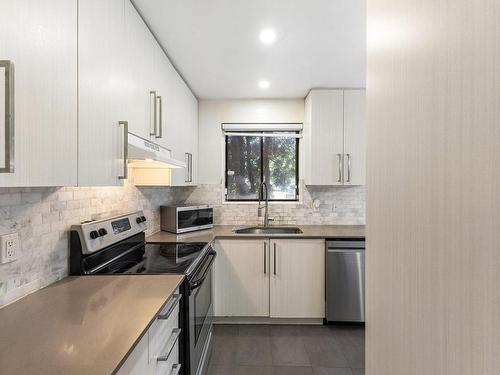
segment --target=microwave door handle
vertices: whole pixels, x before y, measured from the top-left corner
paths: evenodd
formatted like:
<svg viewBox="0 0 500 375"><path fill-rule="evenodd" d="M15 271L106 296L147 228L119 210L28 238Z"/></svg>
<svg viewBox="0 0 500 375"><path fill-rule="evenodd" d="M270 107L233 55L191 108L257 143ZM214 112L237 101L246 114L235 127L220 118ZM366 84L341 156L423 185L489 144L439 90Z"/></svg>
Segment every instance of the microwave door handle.
<svg viewBox="0 0 500 375"><path fill-rule="evenodd" d="M175 233L179 233L179 213L180 211L178 207L176 207L175 210Z"/></svg>
<svg viewBox="0 0 500 375"><path fill-rule="evenodd" d="M205 269L202 276L198 279L190 283L190 289L191 291L199 287L203 282L207 276L210 269L215 259L216 255L216 253L214 252L209 255L211 258L211 259Z"/></svg>

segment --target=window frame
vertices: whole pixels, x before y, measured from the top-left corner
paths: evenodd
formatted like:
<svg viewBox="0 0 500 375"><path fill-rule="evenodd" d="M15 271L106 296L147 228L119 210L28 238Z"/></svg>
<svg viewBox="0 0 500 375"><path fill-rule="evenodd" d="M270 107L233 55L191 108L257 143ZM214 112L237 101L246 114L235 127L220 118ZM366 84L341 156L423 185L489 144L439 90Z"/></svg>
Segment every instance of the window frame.
<svg viewBox="0 0 500 375"><path fill-rule="evenodd" d="M228 158L228 139L229 135L224 135L224 153L225 151L224 160L225 163L224 168L224 203L256 203L263 200L262 199L264 195L262 185L260 186L259 193L259 198L255 199L228 199L228 180L227 176ZM269 202L294 203L300 202L300 191L299 186L300 182L299 177L300 148L299 137L295 138L296 143L295 162L295 199L268 199ZM264 178L264 137L261 137L260 152L260 166L261 182ZM242 131L242 133L253 133L257 134L270 133L281 133L278 131ZM281 132L290 134L292 132L281 131ZM297 131L292 133L301 134Z"/></svg>

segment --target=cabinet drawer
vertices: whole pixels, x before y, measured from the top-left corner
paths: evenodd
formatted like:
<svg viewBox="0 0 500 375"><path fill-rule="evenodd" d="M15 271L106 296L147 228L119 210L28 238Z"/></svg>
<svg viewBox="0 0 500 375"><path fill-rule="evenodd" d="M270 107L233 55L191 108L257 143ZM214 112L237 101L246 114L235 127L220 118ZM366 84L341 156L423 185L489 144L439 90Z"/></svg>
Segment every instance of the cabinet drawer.
<svg viewBox="0 0 500 375"><path fill-rule="evenodd" d="M157 362L158 358L167 356L173 353L172 344L175 349L178 346L177 342L180 331L178 322L179 304L181 298L181 294L175 294L167 303L164 309L160 313L152 325L149 330L149 362ZM160 361L165 363L167 361Z"/></svg>
<svg viewBox="0 0 500 375"><path fill-rule="evenodd" d="M155 366L154 373L156 375L178 375L180 372L181 366L179 362L179 350L178 345L175 345L166 361L158 361L153 365Z"/></svg>

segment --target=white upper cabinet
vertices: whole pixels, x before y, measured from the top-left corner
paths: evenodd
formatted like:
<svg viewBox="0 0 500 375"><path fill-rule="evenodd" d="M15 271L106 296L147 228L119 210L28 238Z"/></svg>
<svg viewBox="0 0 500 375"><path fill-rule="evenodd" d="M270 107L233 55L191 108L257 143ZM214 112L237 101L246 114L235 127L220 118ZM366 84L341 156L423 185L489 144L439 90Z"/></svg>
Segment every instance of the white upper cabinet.
<svg viewBox="0 0 500 375"><path fill-rule="evenodd" d="M172 169L172 186L188 186L197 184L198 137L198 101L182 81L178 84L182 84L179 91L182 93L177 99L176 107L174 112L173 127L175 129L172 137L175 141L171 146L175 158L186 162L186 169Z"/></svg>
<svg viewBox="0 0 500 375"><path fill-rule="evenodd" d="M175 158L185 160L185 152L191 152L195 162L197 151L198 104L196 99L172 65L162 49L132 4L129 0L80 0L79 5L79 172L79 185L119 185L124 174L124 127L119 121L126 121L129 132L170 149ZM186 172L182 169L171 172L176 185L184 185Z"/></svg>
<svg viewBox="0 0 500 375"><path fill-rule="evenodd" d="M365 115L366 91L357 89L344 90L344 185L365 185L366 162L365 157L366 153L365 132Z"/></svg>
<svg viewBox="0 0 500 375"><path fill-rule="evenodd" d="M132 4L127 0L125 6L126 10L127 46L129 59L132 63L131 67L130 86L133 92L132 99L128 106L130 110L130 131L172 150L174 158L184 160L184 152L194 152L191 139L196 137L196 149L197 147L197 117L198 111L197 100L175 69L159 44ZM181 175L184 182L184 170L175 175Z"/></svg>
<svg viewBox="0 0 500 375"><path fill-rule="evenodd" d="M153 70L152 57L152 47L151 45L154 41L149 31L143 21L139 16L130 1L125 0L124 4L125 8L125 27L126 31L125 36L126 41L125 45L127 64L127 80L126 84L129 92L127 96L126 116L129 122L129 131L146 139L150 139L150 85L154 78L155 73Z"/></svg>
<svg viewBox="0 0 500 375"><path fill-rule="evenodd" d="M129 68L128 67L130 93L128 97L127 110L129 121L129 131L153 142L161 144L162 134L160 104L161 81L166 73L162 68L159 62L161 58L167 59L151 32L130 1L125 0L125 18L127 34L126 50Z"/></svg>
<svg viewBox="0 0 500 375"><path fill-rule="evenodd" d="M77 0L17 0L15 1L2 1L0 12L0 58L6 66L10 61L14 68L14 79L11 86L15 127L12 144L14 148L14 173L0 173L0 186L71 186L77 184ZM6 114L5 101L5 68L0 67L0 155L0 168L4 168L5 158L5 147L10 138L5 139Z"/></svg>
<svg viewBox="0 0 500 375"><path fill-rule="evenodd" d="M129 67L130 61L126 53L125 0L80 0L78 8L78 58L79 104L78 113L79 121L78 144L78 184L84 186L109 186L121 184L119 177L124 175L126 164L124 158L124 138L125 126L119 121L129 121L127 115L128 94L131 90Z"/></svg>
<svg viewBox="0 0 500 375"><path fill-rule="evenodd" d="M192 185L196 183L196 167L198 143L198 103L196 98L175 69L165 53L131 3L126 0L126 20L129 37L128 54L134 62L131 80L141 80L134 85L134 97L129 106L134 109L130 117L130 131L136 134L171 150L174 158L186 161L186 168L172 170L171 185L176 186Z"/></svg>
<svg viewBox="0 0 500 375"><path fill-rule="evenodd" d="M312 90L306 99L304 132L305 152L305 181L307 185L365 185L365 145L364 134L365 112L365 89L333 89L331 90Z"/></svg>
<svg viewBox="0 0 500 375"><path fill-rule="evenodd" d="M343 90L312 90L306 99L306 107L304 131L304 140L306 148L305 157L306 162L305 166L306 184L311 185L342 185L342 166L343 144Z"/></svg>
<svg viewBox="0 0 500 375"><path fill-rule="evenodd" d="M157 47L154 52L152 61L154 65L154 70L162 73L157 75L157 79L154 82L154 89L156 97L157 123L156 129L154 137L155 141L165 147L173 151L173 145L181 135L174 130L175 122L175 115L178 110L177 105L178 98L181 94L175 79L178 75L163 51L155 42Z"/></svg>
<svg viewBox="0 0 500 375"><path fill-rule="evenodd" d="M180 169L171 169L172 176L171 185L175 186L196 185L196 171L198 144L198 101L161 49L158 49L157 58L156 58L158 69L162 72L161 78L157 83L158 96L161 96L161 137L157 142L172 151L172 156L179 160L185 160L187 167Z"/></svg>

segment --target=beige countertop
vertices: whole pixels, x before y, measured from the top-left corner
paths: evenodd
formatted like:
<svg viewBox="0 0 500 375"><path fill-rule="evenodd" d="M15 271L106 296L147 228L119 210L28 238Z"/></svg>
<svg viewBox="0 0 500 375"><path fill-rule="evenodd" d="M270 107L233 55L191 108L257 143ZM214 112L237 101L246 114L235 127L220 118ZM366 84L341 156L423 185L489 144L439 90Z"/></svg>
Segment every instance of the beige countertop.
<svg viewBox="0 0 500 375"><path fill-rule="evenodd" d="M344 238L348 237L357 238L361 238L365 237L365 225L295 225L304 232L301 234L271 235L255 234L237 234L232 231L235 226L216 226L212 229L187 233L178 235L162 231L155 233L147 238L147 242L152 243L179 242L209 242L216 238L265 238L269 237L276 238Z"/></svg>
<svg viewBox="0 0 500 375"><path fill-rule="evenodd" d="M62 374L80 375L113 373L140 339L163 306L183 280L183 276L169 275L137 275L129 276L95 276L69 277L48 287L34 293L0 310L0 373L4 375L37 374Z"/></svg>

